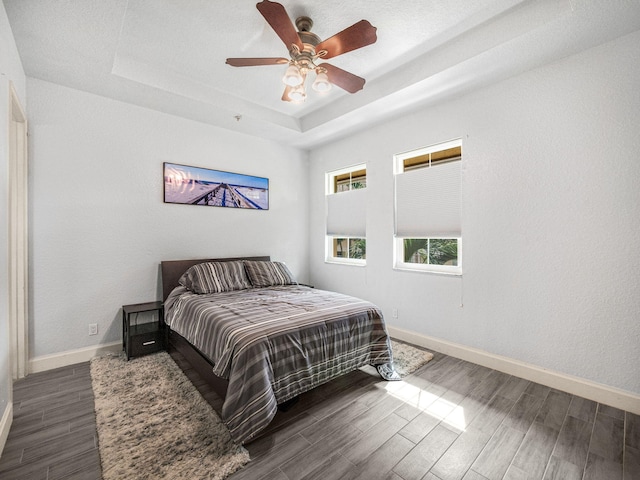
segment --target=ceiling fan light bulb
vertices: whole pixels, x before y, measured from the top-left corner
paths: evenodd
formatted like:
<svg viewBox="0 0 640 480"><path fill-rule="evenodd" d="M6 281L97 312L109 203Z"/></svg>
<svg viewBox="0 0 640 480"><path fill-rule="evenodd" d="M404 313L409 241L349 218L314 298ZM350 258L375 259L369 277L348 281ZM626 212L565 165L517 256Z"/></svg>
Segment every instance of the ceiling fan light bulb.
<svg viewBox="0 0 640 480"><path fill-rule="evenodd" d="M312 87L315 91L323 93L328 92L331 88L331 84L326 73L322 72L318 73Z"/></svg>
<svg viewBox="0 0 640 480"><path fill-rule="evenodd" d="M294 87L303 84L303 78L297 66L293 65L289 65L287 69L283 78L283 82L287 85Z"/></svg>
<svg viewBox="0 0 640 480"><path fill-rule="evenodd" d="M291 90L288 95L291 100L292 101L296 103L300 103L305 101L306 97L306 93L303 86L299 85Z"/></svg>

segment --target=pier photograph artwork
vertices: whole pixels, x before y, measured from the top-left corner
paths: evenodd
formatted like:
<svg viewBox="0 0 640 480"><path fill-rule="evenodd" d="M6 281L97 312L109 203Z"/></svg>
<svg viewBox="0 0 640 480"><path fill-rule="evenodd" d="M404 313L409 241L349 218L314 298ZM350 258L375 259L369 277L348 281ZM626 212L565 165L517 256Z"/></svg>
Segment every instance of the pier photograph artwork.
<svg viewBox="0 0 640 480"><path fill-rule="evenodd" d="M247 175L203 168L164 162L164 203L173 203L265 210L269 209L269 182L268 178Z"/></svg>

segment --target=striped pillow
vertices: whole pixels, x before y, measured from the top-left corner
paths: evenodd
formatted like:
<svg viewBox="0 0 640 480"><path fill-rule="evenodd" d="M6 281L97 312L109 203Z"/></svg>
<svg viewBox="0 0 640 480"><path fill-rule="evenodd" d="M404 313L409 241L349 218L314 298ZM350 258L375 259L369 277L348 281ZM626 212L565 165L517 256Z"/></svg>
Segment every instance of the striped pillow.
<svg viewBox="0 0 640 480"><path fill-rule="evenodd" d="M235 290L240 290L252 287L246 275L245 269L241 261L229 261L227 262L207 262L194 265L187 270L179 280L179 284L192 291L199 294L217 293Z"/></svg>
<svg viewBox="0 0 640 480"><path fill-rule="evenodd" d="M249 279L253 287L263 287L295 284L297 283L289 270L284 263L267 261L244 261L245 268Z"/></svg>

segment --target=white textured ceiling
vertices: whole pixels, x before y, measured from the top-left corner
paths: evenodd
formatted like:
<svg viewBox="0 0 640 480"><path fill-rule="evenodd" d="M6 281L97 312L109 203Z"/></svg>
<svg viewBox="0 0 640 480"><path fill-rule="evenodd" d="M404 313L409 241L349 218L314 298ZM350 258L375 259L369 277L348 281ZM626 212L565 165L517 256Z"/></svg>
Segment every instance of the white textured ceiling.
<svg viewBox="0 0 640 480"><path fill-rule="evenodd" d="M336 87L323 96L310 90L306 103L299 105L281 101L283 65L236 68L224 64L227 57L288 57L285 46L256 9L256 0L3 0L26 75L226 128L260 136L303 148L310 148L431 102L450 97L555 60L625 34L640 29L640 3L636 0L409 0L401 1L281 0L292 21L305 14L314 20L313 31L323 40L364 18L377 27L377 43L332 59L328 62L368 80L363 90L352 95Z"/></svg>

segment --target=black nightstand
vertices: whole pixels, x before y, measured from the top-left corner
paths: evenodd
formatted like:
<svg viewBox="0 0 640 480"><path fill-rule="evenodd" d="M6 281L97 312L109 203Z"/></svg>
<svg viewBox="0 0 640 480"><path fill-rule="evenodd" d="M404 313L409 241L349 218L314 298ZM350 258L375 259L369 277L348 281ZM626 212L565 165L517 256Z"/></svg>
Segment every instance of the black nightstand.
<svg viewBox="0 0 640 480"><path fill-rule="evenodd" d="M163 302L158 301L139 304L127 305L122 306L123 316L123 347L127 361L132 357L140 356L159 351L165 349L166 341L166 331L164 323L164 311ZM157 321L139 324L131 324L131 315L146 312L151 312L156 310L158 314Z"/></svg>

